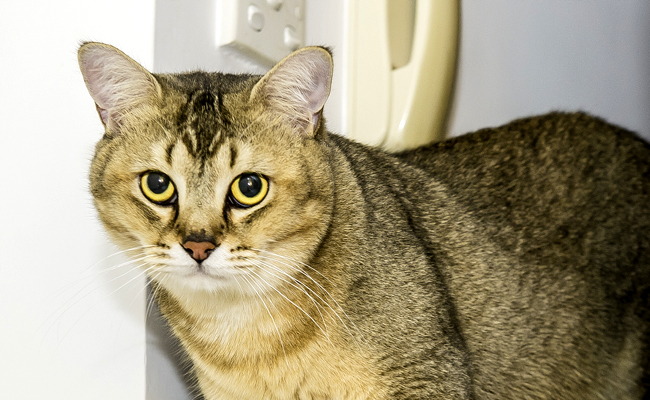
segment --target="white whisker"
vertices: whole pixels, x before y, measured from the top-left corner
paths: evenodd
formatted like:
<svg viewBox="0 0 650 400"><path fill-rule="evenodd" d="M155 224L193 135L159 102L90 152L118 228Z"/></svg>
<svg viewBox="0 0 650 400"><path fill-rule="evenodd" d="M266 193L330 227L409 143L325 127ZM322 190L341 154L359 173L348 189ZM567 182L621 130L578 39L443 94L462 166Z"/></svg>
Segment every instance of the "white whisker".
<svg viewBox="0 0 650 400"><path fill-rule="evenodd" d="M324 332L323 328L313 319L313 317L302 308L296 304L277 289L272 285L268 284L259 274L253 271L249 272L255 275L261 280L265 282L269 288L273 289L275 291L286 300L306 315L320 330Z"/></svg>
<svg viewBox="0 0 650 400"><path fill-rule="evenodd" d="M326 309L313 299L303 288L309 289L320 298L317 294L303 283L287 274L292 279L296 282L301 284L301 287L296 286L289 282L279 277L278 278L289 284L308 296L314 305L320 316L322 320L324 328L320 327L305 311L298 307L304 313L311 319L324 335L330 345L335 348L330 336L326 322L320 308ZM326 302L324 302L329 309L336 314L336 311L332 309L330 305ZM275 268L279 271L286 274L284 271L282 271L276 267ZM275 290L282 295L276 288L272 288ZM294 303L289 300L289 302L296 306ZM258 265L259 267L263 267L265 265ZM277 277L277 276L271 273L270 274ZM267 266L270 266L267 262ZM268 271L265 272L269 273Z"/></svg>
<svg viewBox="0 0 650 400"><path fill-rule="evenodd" d="M299 280L283 271L270 263L257 260L257 261L250 260L248 261L261 268L267 267L277 271L285 275L295 282L300 284L302 286L298 286L291 282L285 279L266 270L266 272L280 280L286 283L300 291L310 298L310 299L315 306L322 320L323 324L325 328L324 332L329 340L329 335L327 331L327 325L323 315L321 312L321 308L325 308L317 302L305 289L309 290L325 303L326 306L331 309L328 303L324 301L314 291Z"/></svg>
<svg viewBox="0 0 650 400"><path fill-rule="evenodd" d="M68 300L60 306L40 325L38 329L42 329L44 325L49 323L49 326L45 332L44 337L46 336L58 320L65 314L66 310L69 310L88 296L100 289L101 286L98 286L78 297L92 282L90 282L78 291ZM135 270L144 266L146 262L133 267L122 274L109 280L107 283L110 283L121 278ZM81 314L85 316L85 313ZM141 272L138 276L142 274ZM55 318L51 321L49 320Z"/></svg>
<svg viewBox="0 0 650 400"><path fill-rule="evenodd" d="M153 308L153 305L156 300L155 301L156 295L156 294L162 284L162 280L164 280L166 276L163 276L160 283L159 281L151 293L151 297L149 300L147 307L145 311L145 318L148 318L150 313ZM162 272L158 272L154 277L149 278L149 283L148 283L151 288L151 283L155 281L161 274L162 276Z"/></svg>
<svg viewBox="0 0 650 400"><path fill-rule="evenodd" d="M131 305L132 305L136 298L138 298L141 293L148 287L150 286L150 280L146 280L144 285L138 292L134 297L134 298L129 304L129 309ZM145 273L153 269L159 265L151 265L145 269ZM162 272L158 272L157 274L156 272L156 277L160 275L161 273Z"/></svg>
<svg viewBox="0 0 650 400"><path fill-rule="evenodd" d="M233 277L235 280L235 281L239 287L242 297L245 297L245 290L244 292L243 288L237 278L237 275L233 275Z"/></svg>
<svg viewBox="0 0 650 400"><path fill-rule="evenodd" d="M137 246L119 251L113 253L105 257L88 267L83 271L81 272L84 272L90 269L107 260L112 257L120 255L131 251L140 250L147 248L156 247L156 245L140 245L142 246Z"/></svg>
<svg viewBox="0 0 650 400"><path fill-rule="evenodd" d="M84 278L76 281L75 285L86 279L93 279L75 293L55 310L52 313L43 323L39 329L51 318L64 308L69 309L87 296L99 289L98 287L86 293L78 299L78 296L87 289L90 284L96 279L108 272L114 270L121 268L130 264L138 262L150 257L154 255L144 256L137 259L131 260L102 271L96 275ZM108 281L108 283L120 278L129 273L133 269L138 268L146 264L141 264L138 266L131 269L119 276Z"/></svg>
<svg viewBox="0 0 650 400"><path fill-rule="evenodd" d="M142 257L137 259L131 259L128 261L112 267L104 269L97 274L91 275L83 276L75 280L56 290L45 297L47 299L55 297L59 294L67 289L76 285L85 280L90 279L95 279L97 276L102 275L113 270L118 269L130 263L135 263L145 258ZM147 247L152 247L150 246L140 246L117 252L105 257L101 260L86 268L80 274L85 274L92 268L102 262L112 257L117 255L122 254L128 251L138 250ZM150 256L143 256L146 257Z"/></svg>
<svg viewBox="0 0 650 400"><path fill-rule="evenodd" d="M283 342L281 336L279 329L272 314L269 309L264 300L261 296L259 292L253 287L252 282L247 279L244 275L240 275L249 285L255 292L259 298L266 309L272 321L279 339L283 352L285 360L287 364L287 367L289 367L288 360Z"/></svg>
<svg viewBox="0 0 650 400"><path fill-rule="evenodd" d="M77 318L60 340L62 342L72 330L80 320L98 304L113 296L116 292L122 289L127 285L139 278L143 276L151 269L155 268L157 266L153 265L146 268L135 276L123 284L101 299L94 303L85 311ZM143 267L147 263L142 263L137 268ZM120 278L118 277L110 281ZM125 276L124 274L119 277ZM81 300L80 298L77 302Z"/></svg>
<svg viewBox="0 0 650 400"><path fill-rule="evenodd" d="M283 256L282 255L265 250L261 249L252 249L250 250L267 253L277 258L278 258L301 265L313 271L329 282L330 284L334 285L334 283L328 278L320 272L307 264L298 260L293 259L289 257Z"/></svg>
<svg viewBox="0 0 650 400"><path fill-rule="evenodd" d="M151 285L151 280L145 278L145 284L133 297L133 298L127 307L130 309L136 299L138 299L144 290ZM145 269L145 275L149 271L158 265L153 264L155 265L151 265ZM152 304L150 300L149 303L145 309L145 321L148 316L148 306ZM118 334L120 331L124 320L123 317L117 330ZM155 276L159 276L162 272L158 272ZM147 304L146 297L145 295L145 304ZM117 340L117 334L116 337ZM117 346L117 341L116 344Z"/></svg>
<svg viewBox="0 0 650 400"><path fill-rule="evenodd" d="M257 255L261 258L272 260L288 267L302 274L312 281L318 288L325 292L330 299L335 303L337 307L344 315L363 340L364 336L335 298L319 283L310 275L308 273L294 265L278 260L278 258L304 266L315 272L324 278L329 282L332 283L330 280L312 267L304 263L269 251L258 249L250 249L252 250L266 253L277 258L261 255ZM347 324L331 306L326 302L325 302L335 314L359 348L360 348L356 338L349 329Z"/></svg>

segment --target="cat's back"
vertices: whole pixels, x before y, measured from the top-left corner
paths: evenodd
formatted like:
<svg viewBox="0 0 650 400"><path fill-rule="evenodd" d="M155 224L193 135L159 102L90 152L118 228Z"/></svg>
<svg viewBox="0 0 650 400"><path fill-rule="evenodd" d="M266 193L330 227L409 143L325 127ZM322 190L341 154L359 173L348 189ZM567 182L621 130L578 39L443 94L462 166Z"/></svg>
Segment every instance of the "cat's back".
<svg viewBox="0 0 650 400"><path fill-rule="evenodd" d="M595 190L599 184L613 183L625 191L624 186L632 185L634 189L650 184L650 144L631 132L584 113L550 113L545 115L521 119L499 127L483 129L473 133L397 154L404 160L427 170L453 190L471 187L493 191L511 190L519 184L526 186L541 184L557 185L573 180L585 189L590 186ZM613 178L623 178L632 179L624 184ZM522 181L522 178L534 178L534 181Z"/></svg>
<svg viewBox="0 0 650 400"><path fill-rule="evenodd" d="M564 237L578 234L593 235L605 227L612 237L642 236L648 242L650 233L650 145L635 134L584 113L552 113L547 115L517 120L501 127L485 129L474 133L398 154L402 159L427 171L450 191L454 199L497 232L508 230L510 234L497 235L505 245L514 246L523 239L537 241L536 247L541 248L547 241L556 242Z"/></svg>

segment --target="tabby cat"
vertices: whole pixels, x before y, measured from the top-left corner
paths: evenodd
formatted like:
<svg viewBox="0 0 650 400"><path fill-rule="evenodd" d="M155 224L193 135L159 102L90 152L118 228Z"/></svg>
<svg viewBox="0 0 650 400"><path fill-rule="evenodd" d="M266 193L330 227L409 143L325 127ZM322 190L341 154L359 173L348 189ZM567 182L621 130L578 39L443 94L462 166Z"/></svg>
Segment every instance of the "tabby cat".
<svg viewBox="0 0 650 400"><path fill-rule="evenodd" d="M143 260L161 311L190 357L200 390L206 399L634 399L649 397L650 257L650 145L628 131L582 113L556 113L534 117L394 155L327 132L322 114L332 78L332 57L326 49L308 46L290 55L264 76L212 73L152 74L113 46L86 42L79 50L80 69L106 131L97 146L90 173L91 189L99 216L113 240Z"/></svg>

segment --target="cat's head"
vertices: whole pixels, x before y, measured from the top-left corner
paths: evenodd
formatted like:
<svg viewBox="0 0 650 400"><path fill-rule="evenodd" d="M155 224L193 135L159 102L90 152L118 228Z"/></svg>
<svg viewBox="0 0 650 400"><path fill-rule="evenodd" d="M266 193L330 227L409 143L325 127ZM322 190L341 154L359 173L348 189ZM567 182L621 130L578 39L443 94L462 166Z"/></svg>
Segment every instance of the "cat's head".
<svg viewBox="0 0 650 400"><path fill-rule="evenodd" d="M79 62L84 79L105 128L105 133L97 146L90 173L91 189L100 218L113 239L125 249L138 248L135 252L150 277L174 293L187 294L194 292L251 292L262 286L254 284L261 280L272 285L285 281L307 262L326 232L331 219L333 186L327 161L326 133L321 111L330 90L332 67L331 54L321 47L304 48L290 55L263 77L199 72L180 74L152 74L116 48L101 43L85 43L79 49Z"/></svg>

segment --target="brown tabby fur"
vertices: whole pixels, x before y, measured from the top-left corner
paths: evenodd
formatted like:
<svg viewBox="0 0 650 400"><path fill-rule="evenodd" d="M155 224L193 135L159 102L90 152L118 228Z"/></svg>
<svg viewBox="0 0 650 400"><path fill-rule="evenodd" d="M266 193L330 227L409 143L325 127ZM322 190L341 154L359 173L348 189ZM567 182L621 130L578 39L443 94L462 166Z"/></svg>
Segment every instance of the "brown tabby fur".
<svg viewBox="0 0 650 400"><path fill-rule="evenodd" d="M556 113L526 119L394 155L328 133L320 116L331 79L331 58L323 48L306 48L288 57L264 77L200 72L173 75L151 74L114 47L89 42L80 48L80 66L106 129L90 169L91 188L100 217L113 239L126 248L142 246L135 257L144 257L161 310L190 357L204 398L209 399L641 399L649 388L650 178L650 145L629 132L588 115ZM243 210L226 201L231 182L242 172L258 172L269 178L269 193L260 204ZM166 207L148 202L138 186L142 172L163 171L176 185L179 201ZM188 238L214 241L219 247L200 265L180 247Z"/></svg>

